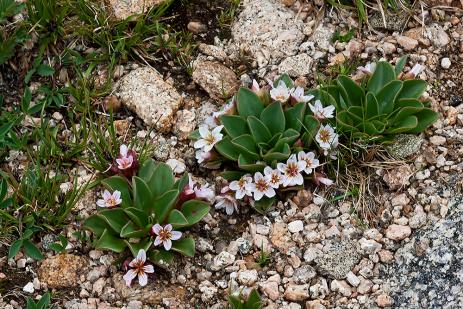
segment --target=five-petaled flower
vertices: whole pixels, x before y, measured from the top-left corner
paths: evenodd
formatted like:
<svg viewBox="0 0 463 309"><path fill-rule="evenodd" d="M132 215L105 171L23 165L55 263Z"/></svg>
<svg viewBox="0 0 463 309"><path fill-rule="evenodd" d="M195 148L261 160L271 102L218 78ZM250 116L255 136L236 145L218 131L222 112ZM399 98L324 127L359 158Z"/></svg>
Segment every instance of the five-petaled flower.
<svg viewBox="0 0 463 309"><path fill-rule="evenodd" d="M358 67L358 70L364 73L371 74L373 74L376 68L376 63L368 63L363 67Z"/></svg>
<svg viewBox="0 0 463 309"><path fill-rule="evenodd" d="M423 67L422 65L417 63L412 68L407 74L408 75L413 78L414 78L420 74L424 69L424 65Z"/></svg>
<svg viewBox="0 0 463 309"><path fill-rule="evenodd" d="M254 182L250 184L250 188L253 193L254 197L254 200L258 201L259 200L265 195L265 196L270 198L275 196L276 194L274 189L271 185L270 182L270 178L271 177L262 175L262 173L258 172L257 171L254 175Z"/></svg>
<svg viewBox="0 0 463 309"><path fill-rule="evenodd" d="M104 190L103 194L102 195L103 199L98 199L96 203L99 207L112 208L122 203L121 195L121 191L116 190L111 194L108 190Z"/></svg>
<svg viewBox="0 0 463 309"><path fill-rule="evenodd" d="M221 189L221 195L216 196L215 201L216 202L215 207L217 209L225 209L226 214L228 215L232 215L234 211L238 212L238 202L233 195L233 193L228 186L226 186Z"/></svg>
<svg viewBox="0 0 463 309"><path fill-rule="evenodd" d="M280 101L281 103L285 103L290 97L290 91L283 80L280 80L276 88L272 86L272 89L270 91L270 95L272 99L276 101Z"/></svg>
<svg viewBox="0 0 463 309"><path fill-rule="evenodd" d="M123 144L123 145L120 146L120 154L119 158L116 159L117 166L119 170L124 170L129 169L132 165L134 161L134 157L129 151L127 146Z"/></svg>
<svg viewBox="0 0 463 309"><path fill-rule="evenodd" d="M304 181L303 177L301 173L305 170L306 166L306 161L298 161L295 154L292 154L288 159L286 164L282 163L281 162L277 164L277 168L282 172L283 176L283 181L282 183L284 187L298 185L302 185Z"/></svg>
<svg viewBox="0 0 463 309"><path fill-rule="evenodd" d="M323 107L323 106L320 100L316 100L314 104L315 105L313 105L309 103L309 107L314 115L317 119L324 119L333 118L333 112L335 111L335 107L332 105L326 106L328 107Z"/></svg>
<svg viewBox="0 0 463 309"><path fill-rule="evenodd" d="M272 169L271 167L267 166L264 169L264 175L268 177L269 177L269 183L272 188L277 189L282 184L283 180L283 176L279 170L277 169Z"/></svg>
<svg viewBox="0 0 463 309"><path fill-rule="evenodd" d="M311 174L314 169L319 166L319 160L317 159L315 159L315 155L313 152L309 152L305 153L304 151L300 151L297 156L299 161L304 161L306 162L305 173L307 174Z"/></svg>
<svg viewBox="0 0 463 309"><path fill-rule="evenodd" d="M328 124L324 125L326 126L321 125L315 137L316 140L321 148L326 150L337 146L338 142L338 134L336 134L333 128Z"/></svg>
<svg viewBox="0 0 463 309"><path fill-rule="evenodd" d="M248 196L252 196L252 193L250 185L252 182L252 177L248 174L247 174L243 176L238 180L233 181L228 185L231 190L236 192L235 195L236 199L241 199L246 195Z"/></svg>
<svg viewBox="0 0 463 309"><path fill-rule="evenodd" d="M194 148L201 149L205 152L207 152L211 151L215 144L221 140L222 140L223 134L220 133L223 127L223 125L218 126L211 130L207 125L202 125L199 127L199 131L201 138L197 140L194 144Z"/></svg>
<svg viewBox="0 0 463 309"><path fill-rule="evenodd" d="M181 232L177 231L173 231L173 228L171 224L166 224L163 228L160 224L156 224L152 227L152 231L157 237L155 238L154 245L157 246L163 244L165 250L169 251L171 249L172 245L172 240L177 240L181 238L182 234Z"/></svg>
<svg viewBox="0 0 463 309"><path fill-rule="evenodd" d="M152 265L145 265L146 259L146 253L144 249L140 249L138 253L136 258L132 260L129 264L130 269L127 272L123 277L123 278L129 288L133 279L138 276L140 286L146 286L148 278L148 273L154 273L154 269Z"/></svg>
<svg viewBox="0 0 463 309"><path fill-rule="evenodd" d="M297 102L301 102L306 103L315 97L312 95L304 95L304 88L299 86L291 89L290 90L290 94L293 99Z"/></svg>

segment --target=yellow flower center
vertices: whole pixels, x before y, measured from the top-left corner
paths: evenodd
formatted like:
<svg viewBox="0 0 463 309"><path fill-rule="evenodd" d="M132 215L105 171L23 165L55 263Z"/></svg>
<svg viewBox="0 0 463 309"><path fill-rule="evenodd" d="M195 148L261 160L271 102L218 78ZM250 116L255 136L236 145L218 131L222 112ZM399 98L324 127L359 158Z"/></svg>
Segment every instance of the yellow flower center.
<svg viewBox="0 0 463 309"><path fill-rule="evenodd" d="M320 139L321 141L325 143L329 142L330 138L330 132L327 130L323 129L321 130L320 131L320 135L319 133Z"/></svg>
<svg viewBox="0 0 463 309"><path fill-rule="evenodd" d="M269 186L265 180L263 179L259 179L256 183L256 189L261 192L265 192L269 187Z"/></svg>
<svg viewBox="0 0 463 309"><path fill-rule="evenodd" d="M170 239L171 239L171 233L168 231L164 229L162 229L159 233L159 235L158 235L162 241L164 241Z"/></svg>

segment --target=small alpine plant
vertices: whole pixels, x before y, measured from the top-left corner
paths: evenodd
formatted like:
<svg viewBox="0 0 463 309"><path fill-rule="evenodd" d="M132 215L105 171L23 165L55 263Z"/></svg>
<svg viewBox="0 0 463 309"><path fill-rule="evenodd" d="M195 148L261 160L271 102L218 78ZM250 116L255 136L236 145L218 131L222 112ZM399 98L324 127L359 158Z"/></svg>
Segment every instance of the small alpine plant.
<svg viewBox="0 0 463 309"><path fill-rule="evenodd" d="M297 189L304 185L305 179L311 179L316 184L324 184L316 179L323 176L323 172L315 173L316 169L321 169L320 156L324 157L323 161L336 159L336 148L339 142L334 126L328 122L334 117L335 109L333 105L326 105L320 99L314 100L314 95L306 92L303 87L295 86L293 82L286 74L270 83L270 87L261 87L254 81L251 89L243 88L227 103L222 111L213 113L190 137L194 142L198 163L207 168L217 168L224 164L228 169L221 175L230 182L216 198L216 208L223 208L228 215L239 210L240 202L251 204L262 213L275 202L278 190Z"/></svg>
<svg viewBox="0 0 463 309"><path fill-rule="evenodd" d="M102 198L97 200L98 212L87 219L84 223L84 227L93 233L95 247L121 253L128 250L137 258L129 264L130 269L124 278L129 286L134 278L138 276L140 285L146 284L146 273L152 272L152 267L142 265L148 260L154 264L165 267L172 262L175 251L191 258L195 252L195 243L193 239L185 234L185 230L200 221L210 210L209 202L214 201L214 192L208 185L202 186L194 182L189 175L185 174L182 178L176 180L170 167L164 163L158 163L151 159L147 159L140 167L137 174L132 176L130 180L124 175L116 175L103 180L102 184L107 188L102 192ZM117 164L122 170L130 168L136 160L136 154L121 148L121 156Z"/></svg>

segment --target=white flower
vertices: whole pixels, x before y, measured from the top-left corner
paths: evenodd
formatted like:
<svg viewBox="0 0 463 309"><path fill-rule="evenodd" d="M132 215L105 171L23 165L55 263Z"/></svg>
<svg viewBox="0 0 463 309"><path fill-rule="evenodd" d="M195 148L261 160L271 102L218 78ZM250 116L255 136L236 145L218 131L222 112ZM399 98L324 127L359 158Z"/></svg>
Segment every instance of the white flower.
<svg viewBox="0 0 463 309"><path fill-rule="evenodd" d="M270 186L276 189L282 184L283 180L283 176L279 170L277 169L272 169L271 167L267 166L264 169L264 175L269 177L269 182Z"/></svg>
<svg viewBox="0 0 463 309"><path fill-rule="evenodd" d="M270 95L272 99L276 101L280 101L282 103L286 102L289 98L290 96L290 92L284 81L280 80L277 87L272 88L270 91Z"/></svg>
<svg viewBox="0 0 463 309"><path fill-rule="evenodd" d="M232 181L229 185L230 189L236 192L235 195L236 199L242 199L245 195L250 196L252 196L252 192L250 186L252 182L252 177L247 174L243 176L238 180Z"/></svg>
<svg viewBox="0 0 463 309"><path fill-rule="evenodd" d="M304 95L304 89L305 88L297 86L299 87L292 88L290 91L290 94L292 98L294 98L297 102L301 102L306 103L315 97L312 95Z"/></svg>
<svg viewBox="0 0 463 309"><path fill-rule="evenodd" d="M303 177L301 173L306 167L306 161L299 161L296 159L296 155L292 154L288 159L286 164L282 163L277 163L277 168L282 172L283 176L283 186L288 187L286 186L302 185L304 181Z"/></svg>
<svg viewBox="0 0 463 309"><path fill-rule="evenodd" d="M319 166L319 160L317 159L315 159L315 154L312 152L305 153L304 151L300 151L297 156L299 161L304 161L306 162L305 173L308 174L312 173L312 172L315 168Z"/></svg>
<svg viewBox="0 0 463 309"><path fill-rule="evenodd" d="M368 63L363 67L358 67L358 71L359 70L365 73L372 74L373 74L376 68L376 63Z"/></svg>
<svg viewBox="0 0 463 309"><path fill-rule="evenodd" d="M424 66L421 65L417 63L417 65L416 63L408 73L409 74L413 75L415 77L419 75L424 69Z"/></svg>
<svg viewBox="0 0 463 309"><path fill-rule="evenodd" d="M172 245L172 240L177 240L181 238L182 234L181 232L171 230L173 229L171 224L168 224L163 227L159 224L155 224L152 228L152 232L157 235L154 242L154 246L158 246L162 243L165 249L165 250L169 251L171 249Z"/></svg>
<svg viewBox="0 0 463 309"><path fill-rule="evenodd" d="M102 195L103 199L98 199L96 203L99 207L106 207L111 208L116 206L122 203L121 195L121 191L116 190L111 194L108 190L104 190L103 194Z"/></svg>
<svg viewBox="0 0 463 309"><path fill-rule="evenodd" d="M224 125L218 126L211 131L209 127L206 125L202 125L199 127L199 131L201 138L194 143L194 147L197 148L201 149L206 152L207 152L211 151L215 144L221 140L222 140L223 135L219 132L222 130L223 126Z"/></svg>
<svg viewBox="0 0 463 309"><path fill-rule="evenodd" d="M210 152L206 152L202 149L200 149L195 152L195 158L196 158L198 163L201 163L208 160L211 156L211 154Z"/></svg>
<svg viewBox="0 0 463 309"><path fill-rule="evenodd" d="M335 132L333 128L328 124L324 126L322 125L317 133L315 138L321 148L326 149L324 150L329 149L333 147L336 147L338 143L338 136Z"/></svg>
<svg viewBox="0 0 463 309"><path fill-rule="evenodd" d="M206 117L206 118L204 122L206 126L207 125L211 130L217 127L218 126L217 122L217 118L213 115L216 113L214 113L210 116Z"/></svg>
<svg viewBox="0 0 463 309"><path fill-rule="evenodd" d="M130 287L133 279L138 276L140 286L146 286L148 278L147 273L154 273L154 269L152 265L145 265L146 259L146 253L144 249L140 249L138 253L136 258L129 263L129 267L132 267L128 271L123 277L128 287Z"/></svg>
<svg viewBox="0 0 463 309"><path fill-rule="evenodd" d="M208 183L207 183L203 186L199 185L199 184L194 182L192 179L191 175L189 173L189 182L186 188L185 188L187 193L194 193L196 198L202 199L210 202L211 201L213 200L215 196L214 191L210 188Z"/></svg>
<svg viewBox="0 0 463 309"><path fill-rule="evenodd" d="M259 93L261 89L258 83L254 78L252 82L251 91L253 91L255 93Z"/></svg>
<svg viewBox="0 0 463 309"><path fill-rule="evenodd" d="M256 172L254 175L254 182L250 184L250 187L254 195L254 199L257 201L261 199L264 195L270 198L275 196L275 191L273 187L271 186L270 181L270 177L268 176L263 176L261 172Z"/></svg>
<svg viewBox="0 0 463 309"><path fill-rule="evenodd" d="M326 106L328 107L323 107L323 106L320 100L316 100L314 105L308 103L309 107L314 115L317 119L322 119L333 118L333 112L335 111L335 107L332 105Z"/></svg>
<svg viewBox="0 0 463 309"><path fill-rule="evenodd" d="M215 208L218 209L225 209L227 215L232 215L234 211L238 212L238 201L231 195L229 193L230 190L228 186L227 186L221 189L221 191L222 195L220 195L216 196L215 201L216 201Z"/></svg>
<svg viewBox="0 0 463 309"><path fill-rule="evenodd" d="M132 166L134 159L132 154L129 155L128 152L128 147L124 144L120 146L120 154L119 158L116 159L116 163L118 164L118 169L123 170L130 168Z"/></svg>

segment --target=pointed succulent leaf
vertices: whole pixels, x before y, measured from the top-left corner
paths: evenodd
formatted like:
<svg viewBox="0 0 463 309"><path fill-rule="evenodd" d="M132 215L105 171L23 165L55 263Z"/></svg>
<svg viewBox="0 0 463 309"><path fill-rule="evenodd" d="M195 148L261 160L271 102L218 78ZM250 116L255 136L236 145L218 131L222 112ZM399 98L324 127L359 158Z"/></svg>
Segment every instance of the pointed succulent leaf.
<svg viewBox="0 0 463 309"><path fill-rule="evenodd" d="M350 78L346 76L342 75L337 78L337 80L341 94L348 106L361 106L365 98L364 90L354 81Z"/></svg>
<svg viewBox="0 0 463 309"><path fill-rule="evenodd" d="M249 295L247 301L246 301L243 309L257 309L261 308L263 304L262 303L261 298L256 289L253 289Z"/></svg>
<svg viewBox="0 0 463 309"><path fill-rule="evenodd" d="M139 243L133 243L126 240L124 240L125 243L134 257L136 257L140 249L142 249L146 251L147 252L149 252L149 248L151 247L152 243L151 239L147 237L137 242Z"/></svg>
<svg viewBox="0 0 463 309"><path fill-rule="evenodd" d="M368 92L371 92L376 95L385 85L392 81L396 78L395 72L392 66L388 62L382 61L377 62L375 71L371 77L368 82L367 88Z"/></svg>
<svg viewBox="0 0 463 309"><path fill-rule="evenodd" d="M238 114L243 117L254 116L259 117L259 116L264 108L264 106L257 95L249 89L241 87L239 90L236 97Z"/></svg>
<svg viewBox="0 0 463 309"><path fill-rule="evenodd" d="M269 130L261 120L256 117L252 116L250 116L247 121L251 134L256 143L260 143L262 142L267 143L272 137L272 136Z"/></svg>
<svg viewBox="0 0 463 309"><path fill-rule="evenodd" d="M120 176L112 176L108 178L103 180L102 179L102 184L107 188L112 191L113 191L117 190L121 192L121 198L122 200L121 207L129 207L132 205L132 201L130 193L129 184L126 179Z"/></svg>
<svg viewBox="0 0 463 309"><path fill-rule="evenodd" d="M279 141L279 142L283 141L284 143L288 143L290 144L297 140L300 135L300 133L299 132L295 130L290 128L285 131Z"/></svg>
<svg viewBox="0 0 463 309"><path fill-rule="evenodd" d="M372 122L366 121L368 122L363 122L361 126L362 131L372 136L379 135L380 133L377 129L373 124Z"/></svg>
<svg viewBox="0 0 463 309"><path fill-rule="evenodd" d="M245 173L246 172L238 171L225 171L221 173L221 176L228 181L239 180Z"/></svg>
<svg viewBox="0 0 463 309"><path fill-rule="evenodd" d="M301 130L304 116L306 108L306 103L301 102L292 107L285 110L284 113L286 121L286 129L292 129L298 132Z"/></svg>
<svg viewBox="0 0 463 309"><path fill-rule="evenodd" d="M318 119L311 115L308 115L304 117L303 131L306 131L303 135L302 141L303 141L305 147L309 147L311 144L315 136L320 125L320 123Z"/></svg>
<svg viewBox="0 0 463 309"><path fill-rule="evenodd" d="M420 98L426 89L427 87L427 82L423 80L415 79L411 79L413 80L407 80L403 82L403 87L397 98L397 99L408 98L412 98L416 99Z"/></svg>
<svg viewBox="0 0 463 309"><path fill-rule="evenodd" d="M151 191L153 198L156 198L162 195L173 187L175 180L172 170L168 164L162 163L158 163L156 169L155 169L149 182L147 183L149 188Z"/></svg>
<svg viewBox="0 0 463 309"><path fill-rule="evenodd" d="M266 197L264 197L258 201L255 201L253 206L255 210L261 214L265 214L270 208L275 203L276 199L275 197L270 198Z"/></svg>
<svg viewBox="0 0 463 309"><path fill-rule="evenodd" d="M394 105L397 97L403 86L403 82L398 80L394 80L389 83L382 88L376 95L376 100L377 98L380 113L390 114L394 109Z"/></svg>
<svg viewBox="0 0 463 309"><path fill-rule="evenodd" d="M24 253L29 257L36 260L40 260L44 259L44 256L36 246L28 239L24 239L23 242Z"/></svg>
<svg viewBox="0 0 463 309"><path fill-rule="evenodd" d="M278 102L273 102L264 109L261 114L260 118L264 124L265 124L272 134L282 133L285 129L286 123L285 117L282 106L282 103Z"/></svg>
<svg viewBox="0 0 463 309"><path fill-rule="evenodd" d="M20 238L13 242L13 243L10 247L8 254L8 259L14 258L16 255L20 250L23 245L23 239Z"/></svg>
<svg viewBox="0 0 463 309"><path fill-rule="evenodd" d="M238 165L240 169L251 172L263 171L266 165L265 164L261 162L257 162L251 158L243 154L240 154L238 158Z"/></svg>
<svg viewBox="0 0 463 309"><path fill-rule="evenodd" d="M138 172L138 177L140 177L142 179L147 183L149 183L156 168L156 162L152 159L150 158L146 160L140 168Z"/></svg>
<svg viewBox="0 0 463 309"><path fill-rule="evenodd" d="M252 136L248 134L245 134L235 138L231 141L234 146L242 153L244 153L249 156L255 159L259 158L257 146Z"/></svg>
<svg viewBox="0 0 463 309"><path fill-rule="evenodd" d="M281 148L282 149L277 150L273 149L269 151L264 155L263 156L264 161L270 164L275 161L279 161L277 162L283 161L288 159L291 154L291 152L290 148L288 144L284 144Z"/></svg>
<svg viewBox="0 0 463 309"><path fill-rule="evenodd" d="M225 136L222 140L215 144L215 149L223 156L228 159L233 161L237 161L240 153L239 149L234 145L232 143L229 136Z"/></svg>
<svg viewBox="0 0 463 309"><path fill-rule="evenodd" d="M151 208L154 212L155 216L155 221L158 223L162 224L168 215L169 213L175 205L176 202L179 194L179 190L173 189L175 190L170 190L166 192L155 200Z"/></svg>
<svg viewBox="0 0 463 309"><path fill-rule="evenodd" d="M141 228L136 225L133 221L128 221L124 226L121 231L120 233L120 237L123 238L129 239L130 238L141 238L145 236L149 235L149 227L147 228Z"/></svg>
<svg viewBox="0 0 463 309"><path fill-rule="evenodd" d="M244 309L243 304L240 298L235 296L230 295L229 297L228 295L228 301L230 305L231 309Z"/></svg>
<svg viewBox="0 0 463 309"><path fill-rule="evenodd" d="M134 195L134 207L139 209L145 211L150 207L153 199L153 196L151 191L146 182L142 179L139 177L136 176L132 177L132 184Z"/></svg>
<svg viewBox="0 0 463 309"><path fill-rule="evenodd" d="M417 107L403 107L396 113L391 122L391 126L395 126L395 124L400 122L404 120L406 118L419 112L425 108Z"/></svg>
<svg viewBox="0 0 463 309"><path fill-rule="evenodd" d="M111 209L105 209L100 211L98 215L100 217L105 220L105 221L111 228L115 233L119 234L126 223L129 219L127 215L125 213L123 209L119 208L115 208Z"/></svg>
<svg viewBox="0 0 463 309"><path fill-rule="evenodd" d="M406 64L408 60L409 55L404 55L406 56L401 57L397 62L395 66L395 74L397 78L399 75L402 71Z"/></svg>
<svg viewBox="0 0 463 309"><path fill-rule="evenodd" d="M416 114L414 115L416 116L418 120L418 124L415 128L408 131L406 132L408 133L412 133L414 134L419 133L425 130L439 118L439 113L436 112L431 109L427 108L424 108L423 110Z"/></svg>
<svg viewBox="0 0 463 309"><path fill-rule="evenodd" d="M319 92L319 96L315 98L318 99L322 101L322 98L326 98L327 96L323 93L327 93L329 96L328 98L332 103L335 107L337 111L340 111L348 108L348 107L344 100L342 100L341 90L340 86L334 85L330 85L325 87L323 87Z"/></svg>
<svg viewBox="0 0 463 309"><path fill-rule="evenodd" d="M378 133L378 134L382 134L386 128L387 124L387 122L385 122L377 120L372 120L371 122L372 124L375 128Z"/></svg>
<svg viewBox="0 0 463 309"><path fill-rule="evenodd" d="M248 130L246 121L243 117L236 115L223 115L220 119L221 122L224 127L226 132L231 138L235 138L244 134L249 134L249 130Z"/></svg>
<svg viewBox="0 0 463 309"><path fill-rule="evenodd" d="M289 75L285 73L286 74L282 74L279 78L274 81L273 86L273 87L277 87L280 81L283 81L288 88L293 88L294 86L294 84L292 80Z"/></svg>
<svg viewBox="0 0 463 309"><path fill-rule="evenodd" d="M170 213L168 217L167 222L172 225L174 229L185 227L190 225L188 221L185 217L179 210L175 209L173 209Z"/></svg>
<svg viewBox="0 0 463 309"><path fill-rule="evenodd" d="M364 121L363 118L363 109L359 106L350 106L352 107L348 108L347 112L351 118L355 121L360 124L361 123Z"/></svg>
<svg viewBox="0 0 463 309"><path fill-rule="evenodd" d="M84 228L89 230L97 237L101 237L101 236L105 230L110 228L109 226L103 218L97 215L92 215L85 220L83 226Z"/></svg>
<svg viewBox="0 0 463 309"><path fill-rule="evenodd" d="M96 249L103 249L110 250L115 252L120 253L124 251L126 247L126 242L117 237L113 235L107 230L105 230L102 235L97 241L95 245Z"/></svg>
<svg viewBox="0 0 463 309"><path fill-rule="evenodd" d="M349 111L343 110L345 111L338 112L336 117L338 126L345 129L345 130L354 131L356 130L355 127L358 123L358 122L353 120L348 112Z"/></svg>
<svg viewBox="0 0 463 309"><path fill-rule="evenodd" d="M210 210L210 206L206 203L202 201L196 200L189 200L182 205L181 210L182 214L184 215L190 225L192 225L200 221L202 218L208 214Z"/></svg>
<svg viewBox="0 0 463 309"><path fill-rule="evenodd" d="M373 94L369 92L366 96L366 119L370 119L379 115L380 114L379 109L378 102L376 98Z"/></svg>
<svg viewBox="0 0 463 309"><path fill-rule="evenodd" d="M402 108L407 107L423 108L424 107L423 103L422 103L416 99L411 99L404 98L397 100L394 108L396 113L398 111Z"/></svg>
<svg viewBox="0 0 463 309"><path fill-rule="evenodd" d="M282 133L278 133L278 134L273 135L272 139L267 143L270 147L272 147L279 141L282 136Z"/></svg>
<svg viewBox="0 0 463 309"><path fill-rule="evenodd" d="M409 116L401 121L394 124L394 127L392 127L388 128L385 132L388 134L395 134L408 132L413 129L417 127L418 123L418 118L415 116Z"/></svg>
<svg viewBox="0 0 463 309"><path fill-rule="evenodd" d="M162 250L156 249L152 249L154 250L150 250L147 254L148 259L153 263L160 267L167 269L167 268L172 262L174 257L174 253L171 251Z"/></svg>
<svg viewBox="0 0 463 309"><path fill-rule="evenodd" d="M175 241L172 242L172 250L176 251L186 256L190 257L194 257L195 249L195 243L193 239L191 238L186 238Z"/></svg>
<svg viewBox="0 0 463 309"><path fill-rule="evenodd" d="M186 172L181 178L176 181L173 187L173 189L175 189L179 190L179 192L183 191L183 190L187 184L188 186L189 180L189 176Z"/></svg>
<svg viewBox="0 0 463 309"><path fill-rule="evenodd" d="M199 132L199 129L198 129L196 130L195 130L189 134L188 139L195 141L201 138L201 136Z"/></svg>

